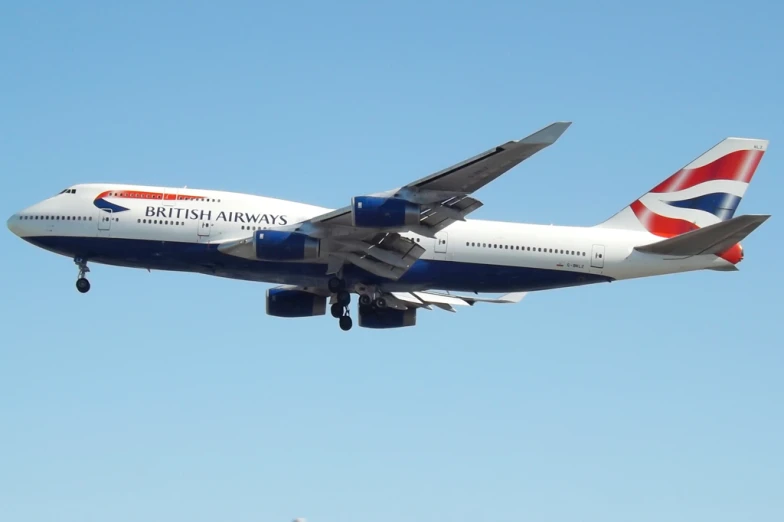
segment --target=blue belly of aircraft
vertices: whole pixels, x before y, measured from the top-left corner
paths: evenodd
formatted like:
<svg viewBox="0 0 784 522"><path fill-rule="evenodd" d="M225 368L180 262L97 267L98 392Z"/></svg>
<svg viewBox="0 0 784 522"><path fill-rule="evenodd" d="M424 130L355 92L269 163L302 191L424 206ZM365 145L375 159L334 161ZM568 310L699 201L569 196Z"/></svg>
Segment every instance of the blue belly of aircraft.
<svg viewBox="0 0 784 522"><path fill-rule="evenodd" d="M200 273L231 278L280 284L312 285L321 286L326 284L325 264L256 261L223 254L217 250L217 245L110 238L42 236L24 238L36 246L70 257L80 257L96 263L136 268ZM388 290L437 289L470 292L498 292L531 291L583 285L611 281L607 276L570 271L434 260L419 260L395 283L352 265L344 267L344 277L348 283L381 284Z"/></svg>

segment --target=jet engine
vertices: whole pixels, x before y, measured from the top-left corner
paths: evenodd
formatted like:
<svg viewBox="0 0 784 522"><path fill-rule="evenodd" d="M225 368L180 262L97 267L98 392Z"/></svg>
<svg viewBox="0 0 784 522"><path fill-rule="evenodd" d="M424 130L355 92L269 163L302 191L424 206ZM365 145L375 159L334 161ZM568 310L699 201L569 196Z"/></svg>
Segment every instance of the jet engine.
<svg viewBox="0 0 784 522"><path fill-rule="evenodd" d="M325 315L327 297L313 294L305 291L299 290L275 288L269 288L266 294L266 311L268 315L287 318L306 317Z"/></svg>
<svg viewBox="0 0 784 522"><path fill-rule="evenodd" d="M359 305L359 327L379 329L395 328L413 326L416 324L416 308L409 308L405 310L400 310L389 308L377 308L369 306Z"/></svg>
<svg viewBox="0 0 784 522"><path fill-rule="evenodd" d="M256 232L254 236L254 247L256 257L261 260L276 261L297 261L318 258L320 249L320 240L300 233L270 230L262 230Z"/></svg>
<svg viewBox="0 0 784 522"><path fill-rule="evenodd" d="M390 228L416 225L420 223L420 215L421 209L420 205L398 198L390 198L366 196L359 196L352 199L352 220L353 226L363 228Z"/></svg>

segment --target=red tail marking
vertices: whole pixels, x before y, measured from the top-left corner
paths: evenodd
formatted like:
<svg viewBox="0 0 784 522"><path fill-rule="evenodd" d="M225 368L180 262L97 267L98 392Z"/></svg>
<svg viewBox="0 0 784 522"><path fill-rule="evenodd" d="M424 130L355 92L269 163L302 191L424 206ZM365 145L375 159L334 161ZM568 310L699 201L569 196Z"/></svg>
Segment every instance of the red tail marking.
<svg viewBox="0 0 784 522"><path fill-rule="evenodd" d="M649 209L638 200L629 205L642 225L651 233L661 237L670 238L699 228L694 223L684 220L666 217L655 213Z"/></svg>
<svg viewBox="0 0 784 522"><path fill-rule="evenodd" d="M674 192L692 187L711 180L734 180L749 183L765 151L759 150L739 150L728 154L706 165L692 169L681 169L656 187L650 192L660 193Z"/></svg>

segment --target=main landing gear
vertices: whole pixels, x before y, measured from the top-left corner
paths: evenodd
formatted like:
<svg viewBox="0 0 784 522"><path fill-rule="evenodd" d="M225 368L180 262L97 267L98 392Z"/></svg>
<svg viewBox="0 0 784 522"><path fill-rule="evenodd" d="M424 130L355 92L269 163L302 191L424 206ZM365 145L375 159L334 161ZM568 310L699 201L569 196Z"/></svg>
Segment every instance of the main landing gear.
<svg viewBox="0 0 784 522"><path fill-rule="evenodd" d="M90 270L85 259L79 258L75 258L74 262L79 268L78 278L76 282L76 286L77 290L81 293L87 293L90 289L90 283L85 276Z"/></svg>
<svg viewBox="0 0 784 522"><path fill-rule="evenodd" d="M332 277L328 282L328 287L329 291L335 294L335 301L331 306L331 315L335 318L339 319L339 325L342 331L347 331L353 327L353 322L349 314L349 307L351 300L351 295L346 289L345 281L336 277Z"/></svg>

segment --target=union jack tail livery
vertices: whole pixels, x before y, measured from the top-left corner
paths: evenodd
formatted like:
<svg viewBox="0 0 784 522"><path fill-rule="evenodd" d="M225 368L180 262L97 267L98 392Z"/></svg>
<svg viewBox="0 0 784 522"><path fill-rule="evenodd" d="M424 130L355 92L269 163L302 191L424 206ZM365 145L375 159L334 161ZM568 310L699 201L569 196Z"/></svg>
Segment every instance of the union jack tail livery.
<svg viewBox="0 0 784 522"><path fill-rule="evenodd" d="M597 227L623 229L650 233L661 238L670 238L717 223L731 219L744 195L768 144L768 140L730 137L725 139Z"/></svg>

